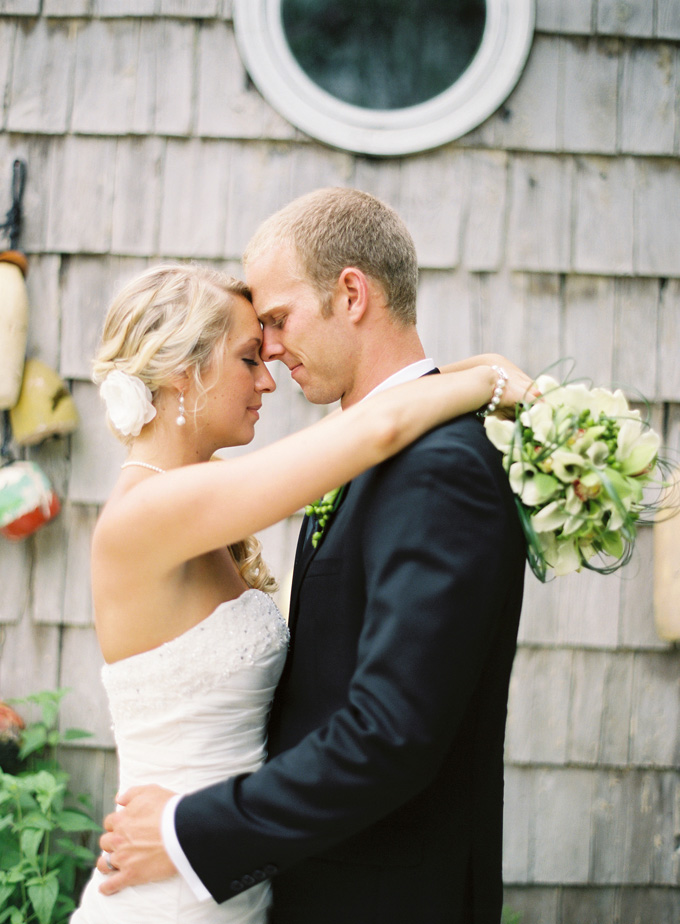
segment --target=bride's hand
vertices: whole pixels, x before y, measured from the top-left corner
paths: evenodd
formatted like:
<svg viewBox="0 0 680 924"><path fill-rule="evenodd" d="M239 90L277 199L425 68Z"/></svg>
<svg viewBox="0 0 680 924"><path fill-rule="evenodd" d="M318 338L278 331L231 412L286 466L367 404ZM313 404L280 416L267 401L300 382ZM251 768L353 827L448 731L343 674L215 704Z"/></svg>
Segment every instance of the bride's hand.
<svg viewBox="0 0 680 924"><path fill-rule="evenodd" d="M491 365L497 365L507 373L508 378L495 415L502 418L515 419L515 409L518 402L537 397L540 393L533 380L522 370L506 358L497 354L490 354L496 356L496 361Z"/></svg>

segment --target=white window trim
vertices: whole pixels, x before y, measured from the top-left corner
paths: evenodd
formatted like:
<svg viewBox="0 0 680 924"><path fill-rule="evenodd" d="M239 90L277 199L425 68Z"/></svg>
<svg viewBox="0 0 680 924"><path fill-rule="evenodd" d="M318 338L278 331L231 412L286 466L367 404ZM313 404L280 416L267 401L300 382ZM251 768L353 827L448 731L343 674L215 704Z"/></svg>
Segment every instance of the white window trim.
<svg viewBox="0 0 680 924"><path fill-rule="evenodd" d="M463 135L489 117L508 96L519 78L531 47L535 18L534 0L487 0L487 19L480 47L467 70L449 89L422 104L394 110L370 110L338 100L315 84L297 63L285 39L280 15L281 0L234 0L234 25L239 50L249 75L267 101L291 123L307 134L332 146L358 153L387 156L408 154L437 147Z"/></svg>

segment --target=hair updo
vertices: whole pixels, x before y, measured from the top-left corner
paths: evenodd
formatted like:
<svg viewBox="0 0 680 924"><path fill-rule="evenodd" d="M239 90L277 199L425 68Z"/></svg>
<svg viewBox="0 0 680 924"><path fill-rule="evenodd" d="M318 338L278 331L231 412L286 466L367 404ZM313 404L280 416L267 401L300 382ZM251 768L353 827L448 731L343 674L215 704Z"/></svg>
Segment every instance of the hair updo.
<svg viewBox="0 0 680 924"><path fill-rule="evenodd" d="M100 385L111 371L118 370L137 377L148 387L154 397L158 390L169 385L178 373L186 372L192 374L200 391L202 387L202 375L216 350L227 336L231 323L230 301L234 295L250 299L250 291L244 282L218 270L195 264L166 263L152 267L126 285L113 300L105 317L100 346L93 362L93 381ZM252 535L230 547L240 572L249 586L269 592L276 590L276 583L261 556L261 543ZM127 445L133 438L114 431L115 435Z"/></svg>
<svg viewBox="0 0 680 924"><path fill-rule="evenodd" d="M209 362L214 351L228 333L231 320L229 308L230 299L235 295L250 299L250 292L246 284L227 274L196 264L168 264L154 266L127 284L112 302L105 318L100 346L93 364L93 380L99 385L114 368L138 377L155 394L158 389L169 385L176 374L191 370L200 385L201 374Z"/></svg>

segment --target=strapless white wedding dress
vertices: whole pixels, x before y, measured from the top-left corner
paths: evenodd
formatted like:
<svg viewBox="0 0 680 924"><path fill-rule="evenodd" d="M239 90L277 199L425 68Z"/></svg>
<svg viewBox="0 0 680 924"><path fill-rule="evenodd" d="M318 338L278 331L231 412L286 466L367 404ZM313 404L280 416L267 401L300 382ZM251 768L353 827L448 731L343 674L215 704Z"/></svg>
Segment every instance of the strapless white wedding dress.
<svg viewBox="0 0 680 924"><path fill-rule="evenodd" d="M235 600L222 603L210 616L173 640L154 649L102 667L102 677L109 700L119 760L119 783L121 793L133 785L155 783L183 794L241 773L255 771L265 759L266 723L275 688L283 668L288 642L288 628L270 596L252 588ZM181 877L124 890L113 896L103 896L97 889L104 877L95 869L70 924L264 924L271 901L269 882L258 884L220 905L212 901L198 902Z"/></svg>

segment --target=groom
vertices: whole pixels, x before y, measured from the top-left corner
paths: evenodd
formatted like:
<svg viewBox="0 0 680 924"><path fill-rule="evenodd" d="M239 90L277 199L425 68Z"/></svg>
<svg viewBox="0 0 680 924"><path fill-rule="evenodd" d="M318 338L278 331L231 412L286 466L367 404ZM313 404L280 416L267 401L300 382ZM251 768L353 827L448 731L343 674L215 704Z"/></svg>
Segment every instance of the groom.
<svg viewBox="0 0 680 924"><path fill-rule="evenodd" d="M102 848L114 851L121 872L111 874L102 890L110 891L175 872L157 832L162 810L165 846L198 895L206 890L220 903L266 878L273 878L275 924L499 924L502 904L501 857L503 794L503 749L509 677L515 650L524 572L524 543L501 460L475 415L466 415L432 431L397 456L351 481L316 547L310 539L316 527L303 525L297 551L290 609L291 650L274 702L269 729L269 760L262 769L168 802L168 793L156 787L138 788L124 811L108 817ZM256 310L264 328L263 359L284 362L310 402L352 405L375 391L435 370L426 358L415 328L417 269L415 247L399 216L375 198L352 189L324 189L296 200L263 223L243 258ZM127 839L144 846L122 848Z"/></svg>

